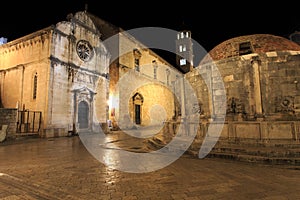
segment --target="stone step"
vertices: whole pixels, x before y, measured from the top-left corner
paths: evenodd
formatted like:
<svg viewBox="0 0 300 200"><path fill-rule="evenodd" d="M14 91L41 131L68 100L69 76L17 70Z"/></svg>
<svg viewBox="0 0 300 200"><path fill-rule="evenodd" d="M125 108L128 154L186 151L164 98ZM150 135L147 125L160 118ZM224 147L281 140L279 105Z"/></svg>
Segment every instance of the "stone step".
<svg viewBox="0 0 300 200"><path fill-rule="evenodd" d="M300 166L300 157L291 158L283 157L270 157L258 155L239 154L233 153L214 152L210 152L207 156L207 157L212 158L221 158L239 161L255 163L267 164L278 165L287 165Z"/></svg>
<svg viewBox="0 0 300 200"><path fill-rule="evenodd" d="M234 153L260 156L273 157L287 157L291 158L296 157L300 157L300 148L282 148L284 147L278 148L274 148L262 147L258 148L256 147L230 146L223 146L221 147L214 147L213 150L214 152L219 153Z"/></svg>
<svg viewBox="0 0 300 200"><path fill-rule="evenodd" d="M267 142L259 141L255 142L243 141L220 141L215 145L221 144L219 145L226 146L241 146L245 147L249 146L250 147L273 147L294 148L300 148L300 142L298 141L271 141Z"/></svg>
<svg viewBox="0 0 300 200"><path fill-rule="evenodd" d="M300 143L269 143L265 144L261 143L250 143L246 141L242 142L220 141L222 142L217 142L213 148L207 147L207 157L212 158L221 158L239 161L265 164L293 166L300 169ZM199 142L199 145L193 145L195 149L189 148L185 153L194 157L198 157L199 149L201 146L201 142ZM155 138L149 142L151 146L157 149L165 146L165 143L159 139ZM174 151L183 150L185 147L179 145L171 147L173 148L168 150ZM201 150L205 151L205 148Z"/></svg>

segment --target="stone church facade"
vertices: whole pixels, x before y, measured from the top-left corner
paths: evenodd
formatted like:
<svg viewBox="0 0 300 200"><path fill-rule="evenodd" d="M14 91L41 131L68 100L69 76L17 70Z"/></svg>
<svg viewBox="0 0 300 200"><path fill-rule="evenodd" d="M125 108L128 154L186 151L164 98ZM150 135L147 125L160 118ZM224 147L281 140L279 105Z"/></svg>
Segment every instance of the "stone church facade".
<svg viewBox="0 0 300 200"><path fill-rule="evenodd" d="M170 88L176 79L183 76L181 72L159 56L119 28L86 11L81 11L74 14L69 14L66 21L58 22L55 26L51 26L10 42L0 45L0 90L2 107L7 109L16 108L16 124L10 123L17 133L10 131L11 135L28 132L33 128L38 128L37 132L44 137L64 136L81 130L96 131L100 128L106 129L108 119L112 122L113 128L118 129L121 124L124 126L160 124L176 115L176 105ZM150 110L157 105L165 108L164 117ZM126 77L129 81L118 83L122 77ZM106 42L112 37L113 43ZM121 56L114 57L116 53Z"/></svg>
<svg viewBox="0 0 300 200"><path fill-rule="evenodd" d="M84 12L78 13L68 21L63 21L56 24L0 46L0 75L1 103L4 108L17 108L18 112L16 117L17 125L17 131L23 129L27 124L27 129L34 127L40 127L39 134L49 137L54 136L63 136L67 135L69 131L78 131L75 129L80 129L93 130L98 123L106 123L107 116L106 112L107 106L102 102L106 102L108 98L108 86L107 82L108 78L110 55L100 38L101 36L97 29ZM33 114L41 114L40 118L33 117L31 111L38 111ZM28 132L24 129L24 133Z"/></svg>

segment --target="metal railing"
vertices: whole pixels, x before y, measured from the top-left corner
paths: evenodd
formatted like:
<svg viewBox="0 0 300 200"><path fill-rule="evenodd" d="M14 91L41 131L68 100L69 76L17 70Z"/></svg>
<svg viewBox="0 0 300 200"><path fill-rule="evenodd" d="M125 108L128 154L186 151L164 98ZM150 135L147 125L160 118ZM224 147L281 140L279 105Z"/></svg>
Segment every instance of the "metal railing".
<svg viewBox="0 0 300 200"><path fill-rule="evenodd" d="M18 117L17 124L17 133L39 133L41 125L42 116L42 112L40 111L34 111L24 110L22 111L18 111L18 114L17 119Z"/></svg>

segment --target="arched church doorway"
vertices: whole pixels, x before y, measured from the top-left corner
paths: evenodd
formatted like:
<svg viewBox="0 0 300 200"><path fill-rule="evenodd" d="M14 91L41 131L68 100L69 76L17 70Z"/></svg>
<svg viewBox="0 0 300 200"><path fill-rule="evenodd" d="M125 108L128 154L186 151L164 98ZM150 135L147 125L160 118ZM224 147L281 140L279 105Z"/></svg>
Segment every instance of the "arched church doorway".
<svg viewBox="0 0 300 200"><path fill-rule="evenodd" d="M87 102L85 101L81 101L78 106L78 119L79 127L80 129L84 129L90 127L88 126L89 124L89 106Z"/></svg>
<svg viewBox="0 0 300 200"><path fill-rule="evenodd" d="M136 93L132 98L133 98L133 102L134 114L134 120L135 124L136 124L140 125L142 122L142 118L141 114L142 116L142 111L143 97L140 93Z"/></svg>
<svg viewBox="0 0 300 200"><path fill-rule="evenodd" d="M141 105L135 104L135 123L137 124L141 124Z"/></svg>

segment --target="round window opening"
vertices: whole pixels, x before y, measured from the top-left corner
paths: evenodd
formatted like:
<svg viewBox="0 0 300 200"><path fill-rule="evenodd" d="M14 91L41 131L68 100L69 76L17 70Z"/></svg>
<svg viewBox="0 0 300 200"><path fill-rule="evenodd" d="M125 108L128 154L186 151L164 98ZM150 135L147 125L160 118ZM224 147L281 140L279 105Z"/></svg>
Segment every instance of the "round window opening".
<svg viewBox="0 0 300 200"><path fill-rule="evenodd" d="M80 40L80 42L79 40L76 46L76 50L78 55L81 60L85 61L89 61L93 56L93 49L89 42L84 40Z"/></svg>

